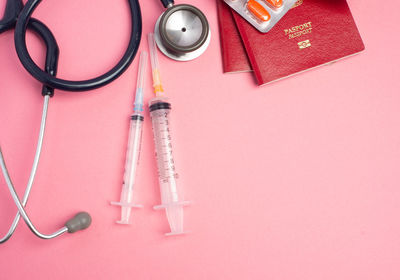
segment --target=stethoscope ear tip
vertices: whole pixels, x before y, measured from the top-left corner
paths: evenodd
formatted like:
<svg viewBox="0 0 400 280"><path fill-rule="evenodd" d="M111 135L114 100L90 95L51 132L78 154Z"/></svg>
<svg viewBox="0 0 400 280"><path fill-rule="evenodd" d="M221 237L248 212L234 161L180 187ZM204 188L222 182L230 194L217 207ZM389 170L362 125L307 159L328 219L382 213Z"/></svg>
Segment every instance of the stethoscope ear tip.
<svg viewBox="0 0 400 280"><path fill-rule="evenodd" d="M77 214L64 225L68 228L68 233L74 233L78 231L83 230L87 228L91 225L92 219L90 215L86 212L80 212Z"/></svg>

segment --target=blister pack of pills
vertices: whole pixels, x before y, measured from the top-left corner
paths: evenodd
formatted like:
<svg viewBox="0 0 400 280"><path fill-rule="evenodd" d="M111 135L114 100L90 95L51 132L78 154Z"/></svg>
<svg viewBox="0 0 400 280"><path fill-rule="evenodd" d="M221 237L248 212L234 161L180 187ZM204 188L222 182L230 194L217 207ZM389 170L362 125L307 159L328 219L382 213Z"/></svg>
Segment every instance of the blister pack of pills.
<svg viewBox="0 0 400 280"><path fill-rule="evenodd" d="M295 4L297 0L224 0L226 3L262 33L267 33L291 8Z"/></svg>

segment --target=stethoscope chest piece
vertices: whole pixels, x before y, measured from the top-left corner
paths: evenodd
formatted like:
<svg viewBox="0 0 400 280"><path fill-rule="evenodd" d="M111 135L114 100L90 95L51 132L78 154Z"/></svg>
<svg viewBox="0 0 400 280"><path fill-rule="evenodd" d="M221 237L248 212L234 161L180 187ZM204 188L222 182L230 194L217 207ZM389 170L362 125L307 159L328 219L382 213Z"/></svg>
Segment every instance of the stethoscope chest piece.
<svg viewBox="0 0 400 280"><path fill-rule="evenodd" d="M205 52L210 42L211 34L208 21L204 14L197 8L191 5L183 4L168 7L168 9L158 18L155 28L155 39L158 47L167 57L179 61L187 61L195 59Z"/></svg>

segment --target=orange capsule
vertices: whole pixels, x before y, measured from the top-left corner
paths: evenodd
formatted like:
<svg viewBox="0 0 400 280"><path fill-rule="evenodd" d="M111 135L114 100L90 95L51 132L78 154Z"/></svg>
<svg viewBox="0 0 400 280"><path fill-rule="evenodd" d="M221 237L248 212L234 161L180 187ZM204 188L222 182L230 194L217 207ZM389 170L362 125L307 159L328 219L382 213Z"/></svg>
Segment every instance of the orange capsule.
<svg viewBox="0 0 400 280"><path fill-rule="evenodd" d="M260 3L255 0L249 0L247 3L247 7L250 12L257 18L262 21L265 22L269 21L271 18L270 14L269 13Z"/></svg>
<svg viewBox="0 0 400 280"><path fill-rule="evenodd" d="M267 4L268 4L274 8L278 9L279 8L283 5L283 1L281 0L263 0L267 2Z"/></svg>

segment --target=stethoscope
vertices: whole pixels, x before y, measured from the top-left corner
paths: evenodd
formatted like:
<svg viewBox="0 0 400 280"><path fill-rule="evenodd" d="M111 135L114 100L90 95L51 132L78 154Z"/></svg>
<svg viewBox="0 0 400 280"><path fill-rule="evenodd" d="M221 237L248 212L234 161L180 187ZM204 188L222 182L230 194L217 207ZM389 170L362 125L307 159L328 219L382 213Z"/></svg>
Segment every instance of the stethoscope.
<svg viewBox="0 0 400 280"><path fill-rule="evenodd" d="M99 88L108 84L116 79L129 67L137 53L140 44L142 31L142 21L140 8L138 0L128 0L131 17L131 31L129 43L124 55L114 67L104 74L92 79L80 81L73 81L62 79L56 77L58 64L59 50L56 40L50 30L41 22L30 17L42 0L28 0L24 7L22 0L7 0L4 16L0 21L0 34L4 32L15 28L14 37L16 51L23 66L34 78L43 84L42 93L44 100L39 135L34 159L28 183L22 200L18 196L7 169L3 154L0 147L0 166L7 185L18 211L6 235L0 239L0 243L6 242L13 234L19 222L21 217L33 233L38 237L44 239L51 239L66 233L74 233L89 227L92 220L90 215L85 212L77 213L74 217L67 221L63 227L50 234L41 233L33 224L25 209L35 177L42 149L49 103L50 98L54 96L54 89L69 91L85 91ZM166 55L176 60L184 61L194 59L204 52L210 42L210 32L207 20L201 11L190 5L174 5L173 0L161 0L166 10L158 20L155 28L158 48ZM26 40L26 33L28 28L38 34L45 43L47 49L46 54L45 69L43 70L33 61L27 49Z"/></svg>

